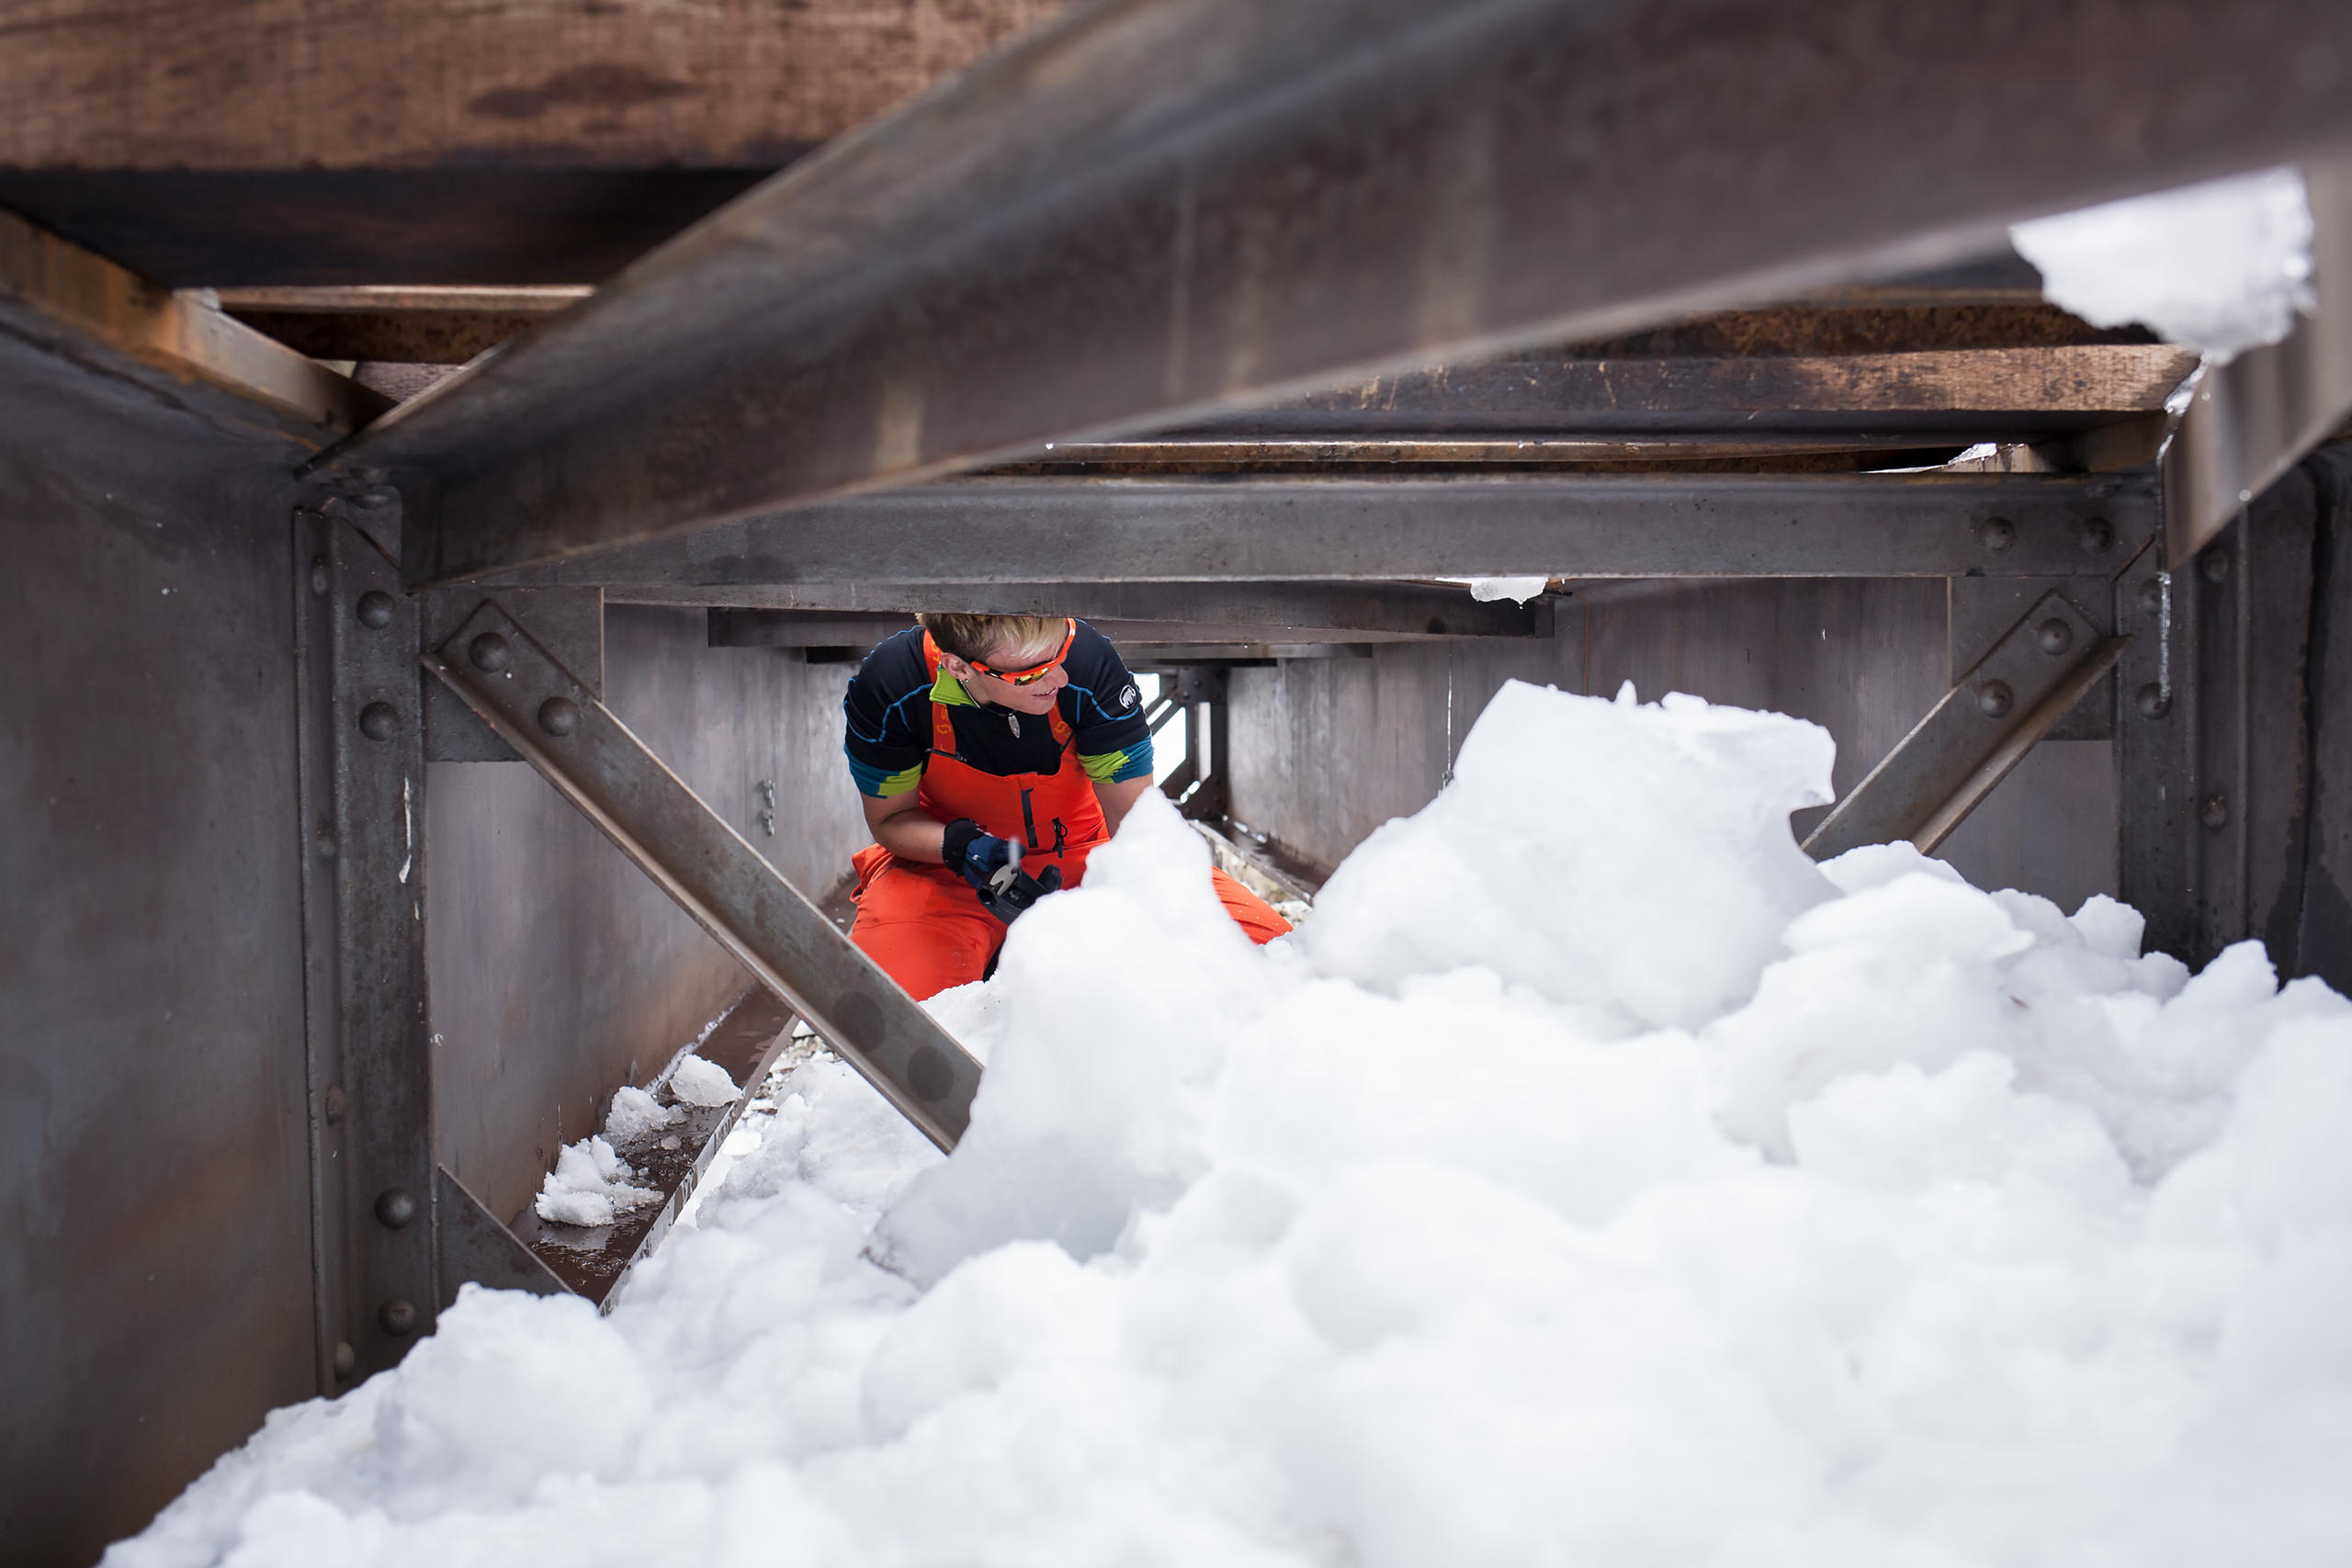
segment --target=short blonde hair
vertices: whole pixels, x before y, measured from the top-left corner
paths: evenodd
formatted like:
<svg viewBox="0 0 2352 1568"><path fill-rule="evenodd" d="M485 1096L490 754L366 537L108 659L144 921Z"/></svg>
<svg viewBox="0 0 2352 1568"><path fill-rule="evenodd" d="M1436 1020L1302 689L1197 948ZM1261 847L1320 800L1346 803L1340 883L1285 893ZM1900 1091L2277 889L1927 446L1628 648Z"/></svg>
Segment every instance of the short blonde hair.
<svg viewBox="0 0 2352 1568"><path fill-rule="evenodd" d="M1065 616L933 614L924 613L916 618L943 651L966 660L989 660L992 653L1005 661L1035 650L1041 657L1057 648L1069 626Z"/></svg>

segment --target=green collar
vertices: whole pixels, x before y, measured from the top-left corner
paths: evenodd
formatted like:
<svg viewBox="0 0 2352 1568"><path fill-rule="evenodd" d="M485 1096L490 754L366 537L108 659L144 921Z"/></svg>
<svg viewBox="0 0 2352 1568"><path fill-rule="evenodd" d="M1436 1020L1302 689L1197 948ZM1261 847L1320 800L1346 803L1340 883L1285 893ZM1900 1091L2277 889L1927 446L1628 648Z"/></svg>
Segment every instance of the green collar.
<svg viewBox="0 0 2352 1568"><path fill-rule="evenodd" d="M959 705L976 707L979 705L960 682L942 665L930 694L933 703L953 706Z"/></svg>

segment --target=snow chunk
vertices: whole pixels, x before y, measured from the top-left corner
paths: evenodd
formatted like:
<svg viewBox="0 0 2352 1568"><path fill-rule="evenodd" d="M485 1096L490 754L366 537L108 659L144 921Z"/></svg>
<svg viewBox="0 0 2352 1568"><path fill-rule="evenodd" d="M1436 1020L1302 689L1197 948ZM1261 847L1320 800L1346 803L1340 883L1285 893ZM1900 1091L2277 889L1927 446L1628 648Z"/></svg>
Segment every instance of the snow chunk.
<svg viewBox="0 0 2352 1568"><path fill-rule="evenodd" d="M1549 583L1549 577L1539 576L1474 578L1467 581L1473 598L1480 603L1509 599L1522 604L1543 593Z"/></svg>
<svg viewBox="0 0 2352 1568"><path fill-rule="evenodd" d="M724 1069L700 1055L689 1055L679 1059L671 1072L667 1084L673 1098L681 1103L706 1109L731 1104L740 1098L741 1091Z"/></svg>
<svg viewBox="0 0 2352 1568"><path fill-rule="evenodd" d="M605 1134L609 1143L620 1145L635 1145L679 1121L683 1114L673 1107L662 1106L646 1090L633 1087L624 1087L616 1090L606 1115Z"/></svg>
<svg viewBox="0 0 2352 1568"><path fill-rule="evenodd" d="M2220 359L2283 339L2314 302L2311 285L2313 225L2302 176L2295 167L2284 167L2180 188L2017 225L2011 231L2012 243L2043 275L2045 298L2099 327L2143 324L2167 341L2199 348Z"/></svg>
<svg viewBox="0 0 2352 1568"><path fill-rule="evenodd" d="M582 1226L612 1224L617 1216L660 1201L660 1193L632 1185L635 1170L616 1154L605 1137L597 1134L567 1146L560 1152L556 1168L546 1177L535 1207L540 1219Z"/></svg>
<svg viewBox="0 0 2352 1568"><path fill-rule="evenodd" d="M1453 784L1416 818L1388 822L1356 850L1329 881L1299 941L1318 971L1386 991L1408 978L1476 964L1623 1029L1703 1021L1749 994L1791 918L1835 891L1791 838L1788 812L1829 800L1833 741L1818 726L1670 694L1659 705L1600 701L1511 681L1492 700L1464 742Z"/></svg>

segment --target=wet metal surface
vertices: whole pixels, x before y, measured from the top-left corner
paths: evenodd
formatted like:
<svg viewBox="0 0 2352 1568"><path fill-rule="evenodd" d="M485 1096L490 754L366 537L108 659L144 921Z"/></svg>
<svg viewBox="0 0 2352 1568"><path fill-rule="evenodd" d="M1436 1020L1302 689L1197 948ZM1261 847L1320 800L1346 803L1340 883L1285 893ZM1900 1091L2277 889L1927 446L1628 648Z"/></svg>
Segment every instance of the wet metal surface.
<svg viewBox="0 0 2352 1568"><path fill-rule="evenodd" d="M527 1209L514 1224L514 1233L565 1287L605 1307L629 1268L658 1247L750 1099L761 1089L797 1016L787 1005L762 988L746 993L694 1052L726 1071L742 1091L737 1100L718 1108L680 1104L664 1087L654 1095L658 1101L684 1112L680 1120L640 1139L614 1145L636 1173L632 1184L662 1193L661 1203L641 1208L610 1226L582 1227L545 1221Z"/></svg>

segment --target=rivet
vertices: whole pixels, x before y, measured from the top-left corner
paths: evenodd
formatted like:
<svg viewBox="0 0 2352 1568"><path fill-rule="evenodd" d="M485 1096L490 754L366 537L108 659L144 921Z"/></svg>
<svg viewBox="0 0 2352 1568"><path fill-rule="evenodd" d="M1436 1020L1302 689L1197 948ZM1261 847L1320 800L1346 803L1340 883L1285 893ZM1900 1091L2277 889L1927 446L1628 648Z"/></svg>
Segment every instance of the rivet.
<svg viewBox="0 0 2352 1568"><path fill-rule="evenodd" d="M2071 648L2074 637L2072 627L2065 620L2053 616L2044 621L2037 630L2037 642L2044 653L2054 657L2064 654Z"/></svg>
<svg viewBox="0 0 2352 1568"><path fill-rule="evenodd" d="M544 731L552 736L561 737L572 734L578 727L581 712L574 703L563 696L554 696L546 700L537 710L537 722Z"/></svg>
<svg viewBox="0 0 2352 1568"><path fill-rule="evenodd" d="M2148 682L2139 689L2135 700L2138 710L2144 717L2156 718L2164 716L2168 710L2169 703L2161 686L2156 682Z"/></svg>
<svg viewBox="0 0 2352 1568"><path fill-rule="evenodd" d="M469 640L468 651L469 660L476 669L486 673L496 673L505 670L512 664L512 649L507 640L497 631L484 631Z"/></svg>
<svg viewBox="0 0 2352 1568"><path fill-rule="evenodd" d="M2113 547L2116 536L2113 525L2107 519L2096 517L2085 520L2077 535L2083 553L2094 555L2104 554Z"/></svg>
<svg viewBox="0 0 2352 1568"><path fill-rule="evenodd" d="M2143 613L2152 615L2161 614L2164 602L2164 585L2158 579L2151 578L2142 583L2137 593L2138 604Z"/></svg>
<svg viewBox="0 0 2352 1568"><path fill-rule="evenodd" d="M323 596L328 592L331 586L331 575L328 562L324 557L314 557L310 569L310 584L314 594Z"/></svg>
<svg viewBox="0 0 2352 1568"><path fill-rule="evenodd" d="M399 724L399 713L390 703L378 702L366 705L359 716L359 729L369 739L380 741L390 739L397 730Z"/></svg>
<svg viewBox="0 0 2352 1568"><path fill-rule="evenodd" d="M372 629L382 629L391 625L396 604L389 593L378 590L368 592L361 596L356 604L356 615L362 624Z"/></svg>
<svg viewBox="0 0 2352 1568"><path fill-rule="evenodd" d="M2202 806L2200 815L2204 825L2210 829L2217 829L2226 826L2230 818L2229 804L2223 792L2217 791L2206 798Z"/></svg>
<svg viewBox="0 0 2352 1568"><path fill-rule="evenodd" d="M2202 575L2208 582L2219 583L2226 580L2231 570L2231 559L2226 548L2218 546L2206 550L2200 557L2199 567Z"/></svg>
<svg viewBox="0 0 2352 1568"><path fill-rule="evenodd" d="M314 834L314 850L322 859L334 860L338 852L338 841L333 828L326 824L320 824Z"/></svg>
<svg viewBox="0 0 2352 1568"><path fill-rule="evenodd" d="M322 1098L322 1110L325 1120L331 1124L339 1123L346 1112L347 1101L345 1090L338 1085L329 1085Z"/></svg>
<svg viewBox="0 0 2352 1568"><path fill-rule="evenodd" d="M396 1186L386 1190L376 1200L374 1211L379 1223L389 1229L398 1230L406 1227L415 1218L416 1205L413 1196L407 1189Z"/></svg>
<svg viewBox="0 0 2352 1568"><path fill-rule="evenodd" d="M348 1379L356 1370L356 1357L353 1347L346 1342L338 1342L332 1354L331 1362L334 1374L338 1380Z"/></svg>
<svg viewBox="0 0 2352 1568"><path fill-rule="evenodd" d="M2015 531L2013 524L2006 518L1995 517L1986 520L1979 525L1977 532L1981 543L1987 551L1998 553L2007 550L2014 542Z"/></svg>
<svg viewBox="0 0 2352 1568"><path fill-rule="evenodd" d="M2012 690L2007 682L1997 680L1988 680L1981 684L1977 691L1977 701L1980 711L1989 717L1997 718L2005 716L2012 708L2014 700Z"/></svg>
<svg viewBox="0 0 2352 1568"><path fill-rule="evenodd" d="M378 511L399 504L398 491L387 489L379 488L366 491L354 498L355 504L366 510Z"/></svg>
<svg viewBox="0 0 2352 1568"><path fill-rule="evenodd" d="M397 1336L405 1336L413 1333L418 1324L418 1313L414 1305L405 1299L396 1297L386 1300L379 1309L378 1321L386 1333Z"/></svg>

